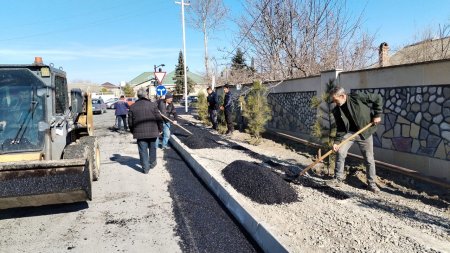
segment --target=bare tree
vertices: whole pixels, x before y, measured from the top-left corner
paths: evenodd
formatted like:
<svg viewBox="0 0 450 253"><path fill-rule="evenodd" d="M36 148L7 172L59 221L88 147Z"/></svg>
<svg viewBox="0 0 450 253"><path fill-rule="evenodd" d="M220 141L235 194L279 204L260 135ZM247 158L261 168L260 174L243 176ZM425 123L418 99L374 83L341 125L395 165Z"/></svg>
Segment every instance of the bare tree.
<svg viewBox="0 0 450 253"><path fill-rule="evenodd" d="M450 23L445 25L439 25L437 30L430 26L417 33L414 37L414 43L406 46L399 50L396 57L391 60L391 64L395 65L399 64L403 64L427 61L445 59L450 58Z"/></svg>
<svg viewBox="0 0 450 253"><path fill-rule="evenodd" d="M362 14L353 19L348 15L345 8L345 1L337 0L246 0L246 13L242 16L240 24L241 30L241 36L245 36L244 40L248 51L255 57L256 68L268 74L267 79L280 79L288 77L302 77L317 74L321 71L339 68L346 70L352 70L366 66L368 61L374 57L373 36L361 32Z"/></svg>
<svg viewBox="0 0 450 253"><path fill-rule="evenodd" d="M222 0L198 0L191 3L192 9L188 12L190 23L194 28L199 30L203 33L204 41L204 58L205 70L206 76L209 81L210 77L209 62L208 51L208 36L210 32L220 26L224 20L228 12L228 10L224 4Z"/></svg>

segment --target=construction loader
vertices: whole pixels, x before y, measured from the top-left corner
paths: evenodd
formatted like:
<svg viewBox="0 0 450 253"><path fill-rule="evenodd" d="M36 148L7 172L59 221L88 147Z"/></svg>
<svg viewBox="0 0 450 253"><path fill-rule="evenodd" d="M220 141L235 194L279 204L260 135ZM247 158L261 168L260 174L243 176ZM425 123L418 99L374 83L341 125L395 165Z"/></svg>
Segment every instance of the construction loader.
<svg viewBox="0 0 450 253"><path fill-rule="evenodd" d="M79 89L68 91L66 73L60 68L55 68L53 64L45 65L40 57L36 57L35 63L26 65L0 65L0 209L28 206L38 206L51 204L80 202L92 199L92 181L98 180L100 169L100 154L97 139L92 135L94 131L91 96Z"/></svg>

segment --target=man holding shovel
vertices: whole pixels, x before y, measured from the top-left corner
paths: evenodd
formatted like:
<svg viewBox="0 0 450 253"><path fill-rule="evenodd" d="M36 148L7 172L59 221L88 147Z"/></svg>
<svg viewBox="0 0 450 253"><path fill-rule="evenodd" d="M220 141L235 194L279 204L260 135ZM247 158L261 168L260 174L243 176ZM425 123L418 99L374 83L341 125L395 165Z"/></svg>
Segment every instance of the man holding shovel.
<svg viewBox="0 0 450 253"><path fill-rule="evenodd" d="M173 95L170 93L165 94L165 98L158 101L158 108L163 118L163 122L162 141L161 148L164 149L169 149L168 144L170 137L171 133L170 131L171 123L176 124L177 124L177 114L175 108L173 104ZM157 138L156 143L156 148L160 147L159 146L159 138ZM174 116L173 117L173 120L169 120L170 115Z"/></svg>
<svg viewBox="0 0 450 253"><path fill-rule="evenodd" d="M345 161L348 151L355 141L358 144L365 161L368 190L378 194L379 190L376 184L376 174L374 158L373 143L373 139L372 134L376 132L377 125L381 122L382 107L383 103L381 95L368 93L363 93L347 94L344 88L337 86L330 91L330 96L336 105L332 112L336 122L336 139L332 149L337 153L336 157L335 178L327 184L338 187L341 186L345 178L344 169ZM343 140L349 137L370 123L374 124L372 126L358 135L353 139L340 146L338 144Z"/></svg>

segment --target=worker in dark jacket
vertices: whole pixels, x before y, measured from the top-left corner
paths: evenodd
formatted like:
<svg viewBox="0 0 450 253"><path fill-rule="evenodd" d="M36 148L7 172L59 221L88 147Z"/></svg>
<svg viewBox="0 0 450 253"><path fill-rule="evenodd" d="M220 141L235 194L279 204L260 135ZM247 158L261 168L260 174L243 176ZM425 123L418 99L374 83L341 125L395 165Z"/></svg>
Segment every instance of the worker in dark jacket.
<svg viewBox="0 0 450 253"><path fill-rule="evenodd" d="M156 166L156 147L155 143L162 129L162 118L155 103L147 99L145 90L139 90L137 93L138 99L134 104L130 106L128 117L128 124L133 136L137 141L141 165L144 173L147 174L151 168Z"/></svg>
<svg viewBox="0 0 450 253"><path fill-rule="evenodd" d="M335 179L330 182L333 186L340 186L345 178L344 171L345 160L348 151L355 141L358 145L365 160L368 188L367 189L375 193L379 192L376 182L376 176L373 146L373 139L372 134L376 132L377 125L381 123L382 106L383 104L382 98L379 94L365 93L346 94L345 89L341 87L335 87L330 91L330 95L336 105L332 112L336 122L336 137L333 149L337 154L335 172ZM339 147L337 146L342 140L347 138L370 123L374 124L369 129L363 132L354 139Z"/></svg>
<svg viewBox="0 0 450 253"><path fill-rule="evenodd" d="M165 99L160 99L158 102L158 108L161 113L164 117L163 116L162 141L161 148L164 149L168 149L168 140L169 142L171 131L170 133L171 122L168 120L172 114L173 120L170 120L175 124L177 124L177 115L173 102L173 96L171 93L167 93L164 98ZM159 137L156 141L156 148L160 147L159 146Z"/></svg>
<svg viewBox="0 0 450 253"><path fill-rule="evenodd" d="M210 120L213 126L211 127L215 130L217 130L218 124L217 117L217 113L219 108L219 104L218 97L215 91L212 90L212 87L208 87L207 89L208 97L207 95L208 108L208 112Z"/></svg>
<svg viewBox="0 0 450 253"><path fill-rule="evenodd" d="M127 118L129 107L128 103L125 100L125 96L123 95L121 95L120 99L115 104L115 113L116 117L117 125L118 130L121 131L122 129L121 123L123 122L125 131L128 129L126 117Z"/></svg>
<svg viewBox="0 0 450 253"><path fill-rule="evenodd" d="M226 123L227 123L227 130L226 134L229 135L230 135L233 133L234 129L232 118L232 94L230 90L228 85L226 83L223 88L225 95L224 99L223 104L220 108L223 112L224 111Z"/></svg>

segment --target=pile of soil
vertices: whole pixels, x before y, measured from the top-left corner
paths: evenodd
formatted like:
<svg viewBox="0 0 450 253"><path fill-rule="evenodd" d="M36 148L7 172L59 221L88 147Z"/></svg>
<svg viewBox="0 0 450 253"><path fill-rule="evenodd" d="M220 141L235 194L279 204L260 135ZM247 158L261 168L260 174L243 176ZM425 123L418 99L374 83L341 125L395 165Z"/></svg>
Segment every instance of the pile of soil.
<svg viewBox="0 0 450 253"><path fill-rule="evenodd" d="M271 169L251 162L240 160L236 160L228 165L222 172L225 179L239 192L256 202L262 204L274 204L291 203L298 200L297 192L285 181L271 171Z"/></svg>
<svg viewBox="0 0 450 253"><path fill-rule="evenodd" d="M191 149L198 149L217 148L223 146L216 141L220 141L220 137L213 135L207 131L201 129L197 127L193 126L189 124L182 124L181 126L189 130L194 135L190 135L181 129L175 126L171 126L172 133L180 139L180 141Z"/></svg>

